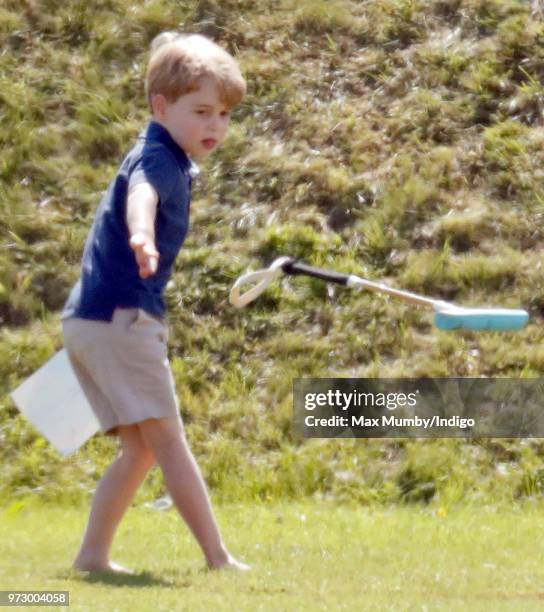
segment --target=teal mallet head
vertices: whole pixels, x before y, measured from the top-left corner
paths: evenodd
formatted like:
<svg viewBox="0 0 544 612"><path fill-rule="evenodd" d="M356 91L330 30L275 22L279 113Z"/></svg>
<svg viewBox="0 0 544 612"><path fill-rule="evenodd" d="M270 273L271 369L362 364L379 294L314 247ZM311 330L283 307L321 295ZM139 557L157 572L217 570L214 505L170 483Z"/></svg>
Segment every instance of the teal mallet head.
<svg viewBox="0 0 544 612"><path fill-rule="evenodd" d="M436 327L442 330L466 329L476 331L490 330L503 331L515 331L524 327L528 323L529 315L525 310L515 309L491 308L475 308L454 307L435 311L434 322Z"/></svg>

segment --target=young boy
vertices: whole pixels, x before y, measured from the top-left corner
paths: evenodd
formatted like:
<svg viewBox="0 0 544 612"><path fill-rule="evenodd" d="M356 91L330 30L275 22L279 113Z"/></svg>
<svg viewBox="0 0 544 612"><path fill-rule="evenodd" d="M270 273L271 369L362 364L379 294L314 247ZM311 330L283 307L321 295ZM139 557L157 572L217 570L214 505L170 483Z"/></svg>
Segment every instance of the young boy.
<svg viewBox="0 0 544 612"><path fill-rule="evenodd" d="M108 559L115 530L149 469L157 462L163 472L165 483L177 508L200 544L209 568L249 569L230 555L221 539L201 473L187 444L168 358L163 292L187 232L192 175L196 168L190 158L206 158L219 144L226 134L231 108L242 101L246 84L232 56L203 36L163 33L153 41L146 79L146 92L153 118L125 158L98 209L84 249L81 277L72 290L61 315L65 345L74 370L106 435L119 435L122 451L100 481L95 494L86 532L73 566L78 570L131 572Z"/></svg>

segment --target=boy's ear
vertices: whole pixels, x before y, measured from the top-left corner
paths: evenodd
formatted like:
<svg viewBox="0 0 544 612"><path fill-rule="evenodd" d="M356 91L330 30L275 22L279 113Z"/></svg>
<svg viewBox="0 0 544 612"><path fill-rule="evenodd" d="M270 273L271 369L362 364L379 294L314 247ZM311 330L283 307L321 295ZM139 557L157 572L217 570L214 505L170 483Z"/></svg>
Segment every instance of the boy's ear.
<svg viewBox="0 0 544 612"><path fill-rule="evenodd" d="M158 118L162 118L166 110L166 105L167 101L163 94L155 94L151 96L151 105L153 112Z"/></svg>

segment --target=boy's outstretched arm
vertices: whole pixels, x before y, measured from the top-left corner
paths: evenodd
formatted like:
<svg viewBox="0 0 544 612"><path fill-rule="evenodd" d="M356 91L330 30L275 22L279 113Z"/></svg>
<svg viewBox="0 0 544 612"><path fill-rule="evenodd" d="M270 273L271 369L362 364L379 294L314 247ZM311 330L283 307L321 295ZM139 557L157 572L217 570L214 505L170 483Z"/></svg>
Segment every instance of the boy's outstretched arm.
<svg viewBox="0 0 544 612"><path fill-rule="evenodd" d="M134 251L139 270L140 278L144 279L152 275L157 271L159 255L155 245L155 222L158 200L157 192L151 184L143 182L136 185L128 192L126 218L130 239L130 246Z"/></svg>

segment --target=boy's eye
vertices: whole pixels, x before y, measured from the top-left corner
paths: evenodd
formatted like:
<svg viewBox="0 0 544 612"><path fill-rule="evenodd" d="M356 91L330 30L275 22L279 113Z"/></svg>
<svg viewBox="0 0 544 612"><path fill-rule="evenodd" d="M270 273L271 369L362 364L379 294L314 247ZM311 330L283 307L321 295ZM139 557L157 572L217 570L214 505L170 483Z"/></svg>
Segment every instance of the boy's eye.
<svg viewBox="0 0 544 612"><path fill-rule="evenodd" d="M205 109L196 109L195 112L196 114L206 116L213 114L211 110ZM221 117L226 118L224 117L229 117L231 113L230 111L221 111L220 114Z"/></svg>

